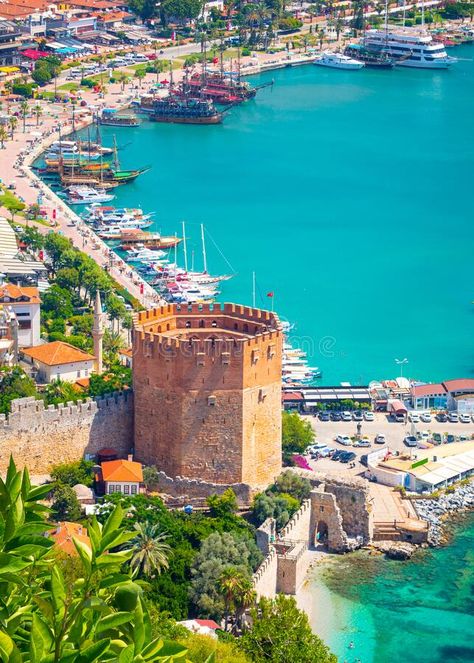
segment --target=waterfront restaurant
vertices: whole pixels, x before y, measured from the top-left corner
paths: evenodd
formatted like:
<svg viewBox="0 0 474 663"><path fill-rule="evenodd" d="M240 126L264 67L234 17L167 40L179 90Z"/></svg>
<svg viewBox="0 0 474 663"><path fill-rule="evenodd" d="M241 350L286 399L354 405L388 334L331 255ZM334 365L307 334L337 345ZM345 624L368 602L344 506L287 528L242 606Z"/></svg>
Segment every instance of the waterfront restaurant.
<svg viewBox="0 0 474 663"><path fill-rule="evenodd" d="M460 412L474 413L474 379L458 379L446 380L440 383L432 383L415 385L411 387L410 393L412 406L416 410L427 410L431 409L446 410L457 410Z"/></svg>
<svg viewBox="0 0 474 663"><path fill-rule="evenodd" d="M336 409L340 409L344 407L348 401L352 401L355 407L359 406L362 404L371 405L372 399L369 390L367 386L354 386L348 384L347 385L320 387L306 387L298 389L292 388L284 389L283 394L283 405L285 409L294 409L304 412L313 412L319 410L323 404L326 410Z"/></svg>

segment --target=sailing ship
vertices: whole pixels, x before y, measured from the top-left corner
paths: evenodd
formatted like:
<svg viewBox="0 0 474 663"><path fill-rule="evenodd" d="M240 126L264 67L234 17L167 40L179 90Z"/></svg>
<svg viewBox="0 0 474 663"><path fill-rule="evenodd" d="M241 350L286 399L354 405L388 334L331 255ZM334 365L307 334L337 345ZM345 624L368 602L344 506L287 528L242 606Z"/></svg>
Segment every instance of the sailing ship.
<svg viewBox="0 0 474 663"><path fill-rule="evenodd" d="M363 44L349 44L344 50L344 55L355 59L364 63L366 67L375 68L393 68L395 65L395 59L385 53L367 49Z"/></svg>
<svg viewBox="0 0 474 663"><path fill-rule="evenodd" d="M179 97L171 93L168 97L155 99L153 103L153 109L150 115L150 120L157 122L206 125L211 124L218 124L222 122L222 113L217 111L212 101L205 99L200 99L188 96Z"/></svg>

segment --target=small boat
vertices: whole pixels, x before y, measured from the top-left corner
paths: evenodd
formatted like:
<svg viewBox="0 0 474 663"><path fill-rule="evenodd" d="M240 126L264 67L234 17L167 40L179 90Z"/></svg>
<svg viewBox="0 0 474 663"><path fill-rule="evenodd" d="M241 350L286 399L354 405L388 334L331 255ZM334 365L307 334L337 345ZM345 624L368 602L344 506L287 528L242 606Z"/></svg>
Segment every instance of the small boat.
<svg viewBox="0 0 474 663"><path fill-rule="evenodd" d="M364 62L355 59L341 53L334 52L325 52L314 60L315 65L341 69L352 70L360 69L365 66Z"/></svg>

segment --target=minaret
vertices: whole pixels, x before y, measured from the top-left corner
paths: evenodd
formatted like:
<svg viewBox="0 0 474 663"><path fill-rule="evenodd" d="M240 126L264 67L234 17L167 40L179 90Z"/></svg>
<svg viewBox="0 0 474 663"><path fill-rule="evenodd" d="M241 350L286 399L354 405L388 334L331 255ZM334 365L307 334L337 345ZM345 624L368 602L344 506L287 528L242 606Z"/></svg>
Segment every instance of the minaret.
<svg viewBox="0 0 474 663"><path fill-rule="evenodd" d="M104 333L103 320L103 316L100 293L97 289L94 308L92 334L93 338L95 361L95 366L94 364L95 371L99 376L103 371L103 337Z"/></svg>

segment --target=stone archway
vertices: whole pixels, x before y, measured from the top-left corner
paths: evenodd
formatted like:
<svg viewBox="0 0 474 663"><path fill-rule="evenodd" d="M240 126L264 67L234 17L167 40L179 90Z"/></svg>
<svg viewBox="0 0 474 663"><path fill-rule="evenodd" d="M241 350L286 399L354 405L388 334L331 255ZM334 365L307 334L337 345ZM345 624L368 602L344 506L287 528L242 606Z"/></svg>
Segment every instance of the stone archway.
<svg viewBox="0 0 474 663"><path fill-rule="evenodd" d="M317 524L315 531L314 538L314 543L315 547L322 546L327 547L328 543L329 531L326 521L320 520Z"/></svg>

